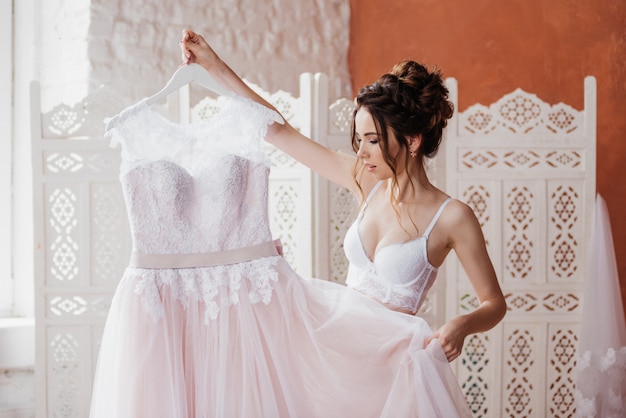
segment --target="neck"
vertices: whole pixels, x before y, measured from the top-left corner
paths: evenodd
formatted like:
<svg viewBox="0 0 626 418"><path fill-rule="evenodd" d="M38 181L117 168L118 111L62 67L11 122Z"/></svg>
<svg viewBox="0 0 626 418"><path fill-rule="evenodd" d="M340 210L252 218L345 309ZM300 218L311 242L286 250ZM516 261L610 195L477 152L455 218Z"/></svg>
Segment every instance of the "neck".
<svg viewBox="0 0 626 418"><path fill-rule="evenodd" d="M394 194L398 203L410 203L419 200L423 194L434 189L428 178L423 164L418 163L412 166L412 169L407 172L398 173L397 178L398 183L392 191L392 179L387 180L387 184L389 192Z"/></svg>

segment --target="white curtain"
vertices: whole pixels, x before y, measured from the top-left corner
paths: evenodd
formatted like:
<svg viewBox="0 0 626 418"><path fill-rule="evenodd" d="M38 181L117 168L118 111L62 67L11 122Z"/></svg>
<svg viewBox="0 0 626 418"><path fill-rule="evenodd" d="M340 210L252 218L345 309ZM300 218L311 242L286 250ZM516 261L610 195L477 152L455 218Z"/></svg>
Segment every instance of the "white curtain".
<svg viewBox="0 0 626 418"><path fill-rule="evenodd" d="M614 418L626 416L626 328L609 217L605 201L597 194L595 209L595 217L591 242L588 246L589 252L589 267L586 281L583 305L583 315L578 354L577 399L577 417Z"/></svg>

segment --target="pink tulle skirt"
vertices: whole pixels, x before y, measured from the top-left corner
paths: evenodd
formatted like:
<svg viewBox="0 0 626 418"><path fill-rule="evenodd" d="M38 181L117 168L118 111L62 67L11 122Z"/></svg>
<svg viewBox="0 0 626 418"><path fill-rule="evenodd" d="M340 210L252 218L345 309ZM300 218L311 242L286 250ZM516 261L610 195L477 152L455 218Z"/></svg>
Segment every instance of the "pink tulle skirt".
<svg viewBox="0 0 626 418"><path fill-rule="evenodd" d="M267 277L243 277L223 279L224 270L207 268L188 269L186 277L147 278L128 268L116 291L103 334L94 384L90 417L95 418L131 417L170 418L211 417L227 418L286 417L294 418L371 417L405 418L410 417L470 417L471 413L439 343L435 340L426 348L423 341L433 333L422 318L391 311L371 299L341 285L298 276L281 257L274 257L270 296L256 301L255 284L258 280L267 281ZM206 293L211 293L212 314L207 315ZM217 283L217 287L206 286L206 282ZM256 274L267 275L263 269Z"/></svg>

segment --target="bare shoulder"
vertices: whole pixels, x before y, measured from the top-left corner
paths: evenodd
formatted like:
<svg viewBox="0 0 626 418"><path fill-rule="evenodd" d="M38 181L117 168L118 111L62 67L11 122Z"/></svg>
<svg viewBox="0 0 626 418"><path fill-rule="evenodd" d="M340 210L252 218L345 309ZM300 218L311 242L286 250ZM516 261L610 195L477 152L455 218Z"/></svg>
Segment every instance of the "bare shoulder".
<svg viewBox="0 0 626 418"><path fill-rule="evenodd" d="M452 198L446 207L446 208L442 214L441 218L443 222L452 227L458 227L469 221L473 222L477 222L477 218L473 209L467 204L457 199Z"/></svg>
<svg viewBox="0 0 626 418"><path fill-rule="evenodd" d="M452 247L461 240L466 241L472 239L478 239L482 240L482 230L477 217L473 209L467 204L457 199L453 199L447 205L445 209L441 215L440 222L447 233L449 243Z"/></svg>

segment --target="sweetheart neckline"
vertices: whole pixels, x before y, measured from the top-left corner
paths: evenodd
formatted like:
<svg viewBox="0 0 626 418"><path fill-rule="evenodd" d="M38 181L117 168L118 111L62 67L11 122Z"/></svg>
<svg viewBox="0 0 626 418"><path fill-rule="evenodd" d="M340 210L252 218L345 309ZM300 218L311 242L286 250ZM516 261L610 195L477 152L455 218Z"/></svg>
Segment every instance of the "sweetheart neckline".
<svg viewBox="0 0 626 418"><path fill-rule="evenodd" d="M388 248L396 246L400 246L414 243L423 238L428 243L428 237L423 235L406 241L388 244L382 247L375 250L373 257L370 257L363 244L363 241L361 237L359 225L360 225L360 219L357 219L355 226L357 237L363 254L369 263L376 265L376 261L380 252ZM439 268L431 264L428 257L427 245L424 245L423 250L425 259L427 264L432 268L436 270Z"/></svg>
<svg viewBox="0 0 626 418"><path fill-rule="evenodd" d="M124 175L127 175L134 171L154 164L161 163L167 163L179 168L184 172L191 178L195 178L201 175L203 171L208 171L208 168L198 173L192 173L189 168L183 165L169 159L163 158L155 160L137 160L133 161L133 166L124 172ZM230 156L244 160L250 163L257 163L269 169L271 168L266 163L262 162L258 162L237 154L227 153L223 152L224 156Z"/></svg>

